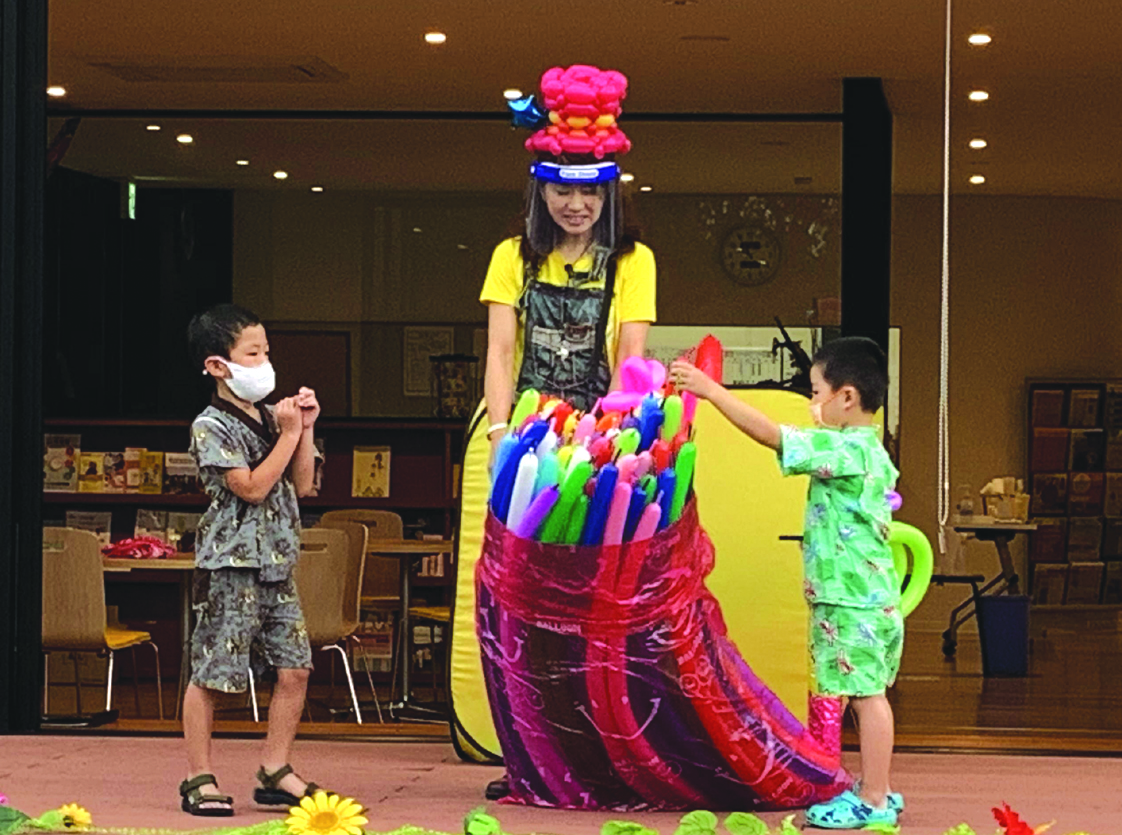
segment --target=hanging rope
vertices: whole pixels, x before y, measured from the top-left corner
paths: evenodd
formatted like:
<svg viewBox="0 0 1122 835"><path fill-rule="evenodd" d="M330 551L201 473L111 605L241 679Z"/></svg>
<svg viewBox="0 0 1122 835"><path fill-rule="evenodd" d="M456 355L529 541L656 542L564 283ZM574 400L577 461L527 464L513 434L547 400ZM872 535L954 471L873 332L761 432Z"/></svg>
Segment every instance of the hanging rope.
<svg viewBox="0 0 1122 835"><path fill-rule="evenodd" d="M938 537L940 553L946 554L946 527L949 517L951 500L949 434L948 388L949 372L949 313L950 163L951 139L950 126L951 90L952 0L946 0L946 18L944 72L943 155L942 251L941 282L940 377L939 386L938 439Z"/></svg>

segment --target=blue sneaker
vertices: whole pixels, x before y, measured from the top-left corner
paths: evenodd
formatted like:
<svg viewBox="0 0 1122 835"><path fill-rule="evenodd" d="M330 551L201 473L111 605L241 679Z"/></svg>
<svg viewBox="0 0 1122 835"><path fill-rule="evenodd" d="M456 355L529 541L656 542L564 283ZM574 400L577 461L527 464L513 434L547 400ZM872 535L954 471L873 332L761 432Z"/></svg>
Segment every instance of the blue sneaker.
<svg viewBox="0 0 1122 835"><path fill-rule="evenodd" d="M877 809L868 805L851 791L846 791L828 802L810 807L806 813L806 821L808 825L820 828L835 829L861 829L867 826L880 824L893 826L897 824L897 812L891 808Z"/></svg>
<svg viewBox="0 0 1122 835"><path fill-rule="evenodd" d="M898 792L889 792L886 797L887 806L895 811L898 815L904 811L905 807L905 803L903 795ZM853 793L859 795L861 786L861 781L859 780L854 783L853 789Z"/></svg>

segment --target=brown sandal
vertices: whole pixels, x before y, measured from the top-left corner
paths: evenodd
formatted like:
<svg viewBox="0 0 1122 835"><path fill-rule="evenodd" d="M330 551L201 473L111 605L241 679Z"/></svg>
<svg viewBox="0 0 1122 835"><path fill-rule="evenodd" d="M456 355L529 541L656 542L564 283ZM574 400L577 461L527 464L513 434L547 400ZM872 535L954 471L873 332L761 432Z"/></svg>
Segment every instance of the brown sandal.
<svg viewBox="0 0 1122 835"><path fill-rule="evenodd" d="M302 798L279 787L280 781L290 774L294 773L292 766L287 764L271 774L267 773L262 765L257 772L256 777L260 785L254 792L254 801L260 806L283 806L287 808L299 805ZM311 796L321 790L315 783L308 783L304 796Z"/></svg>
<svg viewBox="0 0 1122 835"><path fill-rule="evenodd" d="M211 774L201 774L193 778L182 782L179 787L179 792L182 798L181 806L183 811L195 816L206 817L230 817L234 816L233 799L228 796L216 794L204 794L200 789L206 785L218 785L216 778ZM225 808L203 807L207 803L218 803L225 804Z"/></svg>

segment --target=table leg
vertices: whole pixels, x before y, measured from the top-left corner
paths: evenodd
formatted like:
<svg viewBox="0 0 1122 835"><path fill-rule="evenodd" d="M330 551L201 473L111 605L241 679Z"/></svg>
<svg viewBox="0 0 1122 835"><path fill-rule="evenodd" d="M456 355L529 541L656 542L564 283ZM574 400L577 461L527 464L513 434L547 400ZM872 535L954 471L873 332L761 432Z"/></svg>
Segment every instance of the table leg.
<svg viewBox="0 0 1122 835"><path fill-rule="evenodd" d="M407 559L401 561L401 596L402 609L400 623L400 628L402 632L402 655L401 659L402 673L402 687L401 708L408 708L410 699L410 669L411 665L410 648L411 642L409 613L411 602L410 575L412 562Z"/></svg>
<svg viewBox="0 0 1122 835"><path fill-rule="evenodd" d="M1008 583L1008 592L1011 596L1020 594L1019 583L1019 579L1015 571L1009 547L1009 539L1003 538L996 538L994 543L998 551L1002 572Z"/></svg>

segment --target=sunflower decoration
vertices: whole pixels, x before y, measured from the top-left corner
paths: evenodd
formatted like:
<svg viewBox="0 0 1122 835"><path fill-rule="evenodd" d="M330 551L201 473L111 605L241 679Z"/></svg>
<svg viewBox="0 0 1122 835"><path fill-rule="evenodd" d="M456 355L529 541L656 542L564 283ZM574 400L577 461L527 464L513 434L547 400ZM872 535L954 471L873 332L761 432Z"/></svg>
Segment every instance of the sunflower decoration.
<svg viewBox="0 0 1122 835"><path fill-rule="evenodd" d="M92 826L92 817L89 811L74 802L60 807L58 811L62 818L62 824L68 830L83 830Z"/></svg>
<svg viewBox="0 0 1122 835"><path fill-rule="evenodd" d="M363 835L363 826L369 822L363 815L364 808L352 799L319 791L312 796L303 798L298 806L291 807L290 815L285 821L291 835Z"/></svg>

